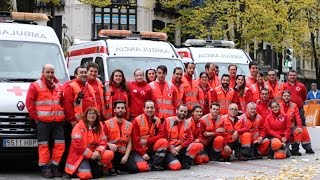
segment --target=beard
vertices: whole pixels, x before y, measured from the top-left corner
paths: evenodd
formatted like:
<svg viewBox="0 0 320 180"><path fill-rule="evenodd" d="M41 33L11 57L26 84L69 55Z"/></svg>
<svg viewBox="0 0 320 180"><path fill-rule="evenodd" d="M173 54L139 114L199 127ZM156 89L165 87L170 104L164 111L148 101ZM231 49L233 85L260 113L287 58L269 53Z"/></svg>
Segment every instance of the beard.
<svg viewBox="0 0 320 180"><path fill-rule="evenodd" d="M186 115L184 114L180 114L178 115L179 119L185 119L186 117Z"/></svg>
<svg viewBox="0 0 320 180"><path fill-rule="evenodd" d="M222 87L224 88L228 88L229 86L229 84L227 83L222 83Z"/></svg>
<svg viewBox="0 0 320 180"><path fill-rule="evenodd" d="M124 113L123 112L119 112L117 113L116 114L116 118L123 118L124 117Z"/></svg>

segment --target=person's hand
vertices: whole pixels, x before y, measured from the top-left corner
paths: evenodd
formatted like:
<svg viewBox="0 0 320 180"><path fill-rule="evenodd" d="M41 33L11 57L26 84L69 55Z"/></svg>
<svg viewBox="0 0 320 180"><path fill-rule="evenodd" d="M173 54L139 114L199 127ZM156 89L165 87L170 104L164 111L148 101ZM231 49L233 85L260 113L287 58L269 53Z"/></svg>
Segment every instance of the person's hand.
<svg viewBox="0 0 320 180"><path fill-rule="evenodd" d="M148 154L144 154L142 157L145 161L149 160L150 158Z"/></svg>
<svg viewBox="0 0 320 180"><path fill-rule="evenodd" d="M284 137L282 137L281 140L283 143L286 143L287 139Z"/></svg>
<svg viewBox="0 0 320 180"><path fill-rule="evenodd" d="M261 144L263 139L262 137L258 137L258 144Z"/></svg>
<svg viewBox="0 0 320 180"><path fill-rule="evenodd" d="M147 144L147 140L143 138L141 139L140 140L141 145L146 145Z"/></svg>
<svg viewBox="0 0 320 180"><path fill-rule="evenodd" d="M300 135L302 132L302 128L296 128L296 130Z"/></svg>
<svg viewBox="0 0 320 180"><path fill-rule="evenodd" d="M195 139L194 143L195 142L196 143L200 143L200 140L199 139Z"/></svg>
<svg viewBox="0 0 320 180"><path fill-rule="evenodd" d="M204 136L209 137L215 135L213 133L209 132L204 132Z"/></svg>
<svg viewBox="0 0 320 180"><path fill-rule="evenodd" d="M100 157L100 152L98 151L94 151L91 157L92 160L94 160Z"/></svg>
<svg viewBox="0 0 320 180"><path fill-rule="evenodd" d="M232 136L232 140L234 141L238 139L238 133L239 132L235 131Z"/></svg>
<svg viewBox="0 0 320 180"><path fill-rule="evenodd" d="M223 150L226 152L231 152L231 151L230 147L226 145L227 146L224 146Z"/></svg>
<svg viewBox="0 0 320 180"><path fill-rule="evenodd" d="M126 164L127 160L128 160L128 156L124 155L126 156L123 156L120 163L122 164Z"/></svg>
<svg viewBox="0 0 320 180"><path fill-rule="evenodd" d="M179 153L181 149L181 145L179 146L177 146L174 148L177 153Z"/></svg>
<svg viewBox="0 0 320 180"><path fill-rule="evenodd" d="M109 143L108 142L108 146L111 151L116 152L117 150L117 146L115 144Z"/></svg>
<svg viewBox="0 0 320 180"><path fill-rule="evenodd" d="M258 140L256 140L252 143L254 144L258 144Z"/></svg>
<svg viewBox="0 0 320 180"><path fill-rule="evenodd" d="M225 129L221 127L217 129L216 128L216 132L221 133L225 132Z"/></svg>
<svg viewBox="0 0 320 180"><path fill-rule="evenodd" d="M176 149L172 148L170 149L170 153L174 156L178 155L179 153L174 150Z"/></svg>

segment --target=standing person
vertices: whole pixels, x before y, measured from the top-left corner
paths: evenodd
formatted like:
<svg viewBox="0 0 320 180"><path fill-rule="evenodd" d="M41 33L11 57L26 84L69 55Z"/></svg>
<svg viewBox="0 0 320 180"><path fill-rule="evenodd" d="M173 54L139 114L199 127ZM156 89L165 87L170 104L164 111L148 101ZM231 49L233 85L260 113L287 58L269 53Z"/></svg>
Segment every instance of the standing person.
<svg viewBox="0 0 320 180"><path fill-rule="evenodd" d="M258 71L258 63L255 61L251 61L249 64L249 68L250 74L246 79L246 86L249 87L253 84L256 83Z"/></svg>
<svg viewBox="0 0 320 180"><path fill-rule="evenodd" d="M320 92L317 88L317 84L316 83L312 83L311 86L311 90L308 92L306 100L320 100ZM319 104L319 101L318 102Z"/></svg>
<svg viewBox="0 0 320 180"><path fill-rule="evenodd" d="M228 67L228 71L230 78L230 87L233 87L231 88L235 87L236 83L237 70L237 66L234 64L230 64Z"/></svg>
<svg viewBox="0 0 320 180"><path fill-rule="evenodd" d="M209 78L209 83L212 88L215 88L219 86L220 84L220 80L217 73L216 72L216 68L215 64L211 63L207 63L205 66L205 72L208 74Z"/></svg>
<svg viewBox="0 0 320 180"><path fill-rule="evenodd" d="M224 143L223 132L224 134L223 122L219 114L220 106L218 103L215 102L210 105L210 113L207 114L202 117L201 117L200 121L201 133L201 142L204 146L205 153L208 155L210 160L212 160L216 161L220 158L221 154L221 150L222 151L224 147Z"/></svg>
<svg viewBox="0 0 320 180"><path fill-rule="evenodd" d="M108 145L109 149L114 152L114 158L112 161L112 167L109 171L111 175L120 174L124 171L128 171L130 173L144 172L149 170L149 166L142 158L131 153L132 147L132 141L131 137L132 129L132 123L128 121L124 118L126 113L126 107L125 102L121 101L114 101L114 109L115 117L112 118L104 122L104 131L107 137Z"/></svg>
<svg viewBox="0 0 320 180"><path fill-rule="evenodd" d="M259 72L257 75L257 79L256 83L255 83L250 86L249 87L252 93L253 97L253 102L255 102L260 99L260 92L262 88L265 88L269 90L269 99L272 100L273 100L273 96L272 91L265 87L264 76L262 72Z"/></svg>
<svg viewBox="0 0 320 180"><path fill-rule="evenodd" d="M98 74L98 70L99 68L97 64L95 63L88 63L87 67L88 79L88 83L93 87L95 94L97 104L97 108L99 111L102 119L104 120L104 116L106 115L105 103L104 96L104 89L105 89L104 85L101 81L101 80L97 78Z"/></svg>
<svg viewBox="0 0 320 180"><path fill-rule="evenodd" d="M89 107L97 107L96 99L93 87L88 83L87 78L87 70L85 66L81 65L75 69L75 73L76 79L73 80L66 85L64 92L64 99L63 103L66 117L66 120L72 124L73 127L82 117L85 110Z"/></svg>
<svg viewBox="0 0 320 180"><path fill-rule="evenodd" d="M273 69L269 70L268 71L268 78L266 82L265 80L265 86L268 90L272 92L273 95L275 100L281 100L282 97L281 92L282 87L283 83L278 80L277 79L277 74L275 70Z"/></svg>
<svg viewBox="0 0 320 180"><path fill-rule="evenodd" d="M162 125L161 129L161 133L165 134L169 142L169 151L166 157L165 164L167 164L169 169L173 170L188 169L190 168L189 163L191 163L196 155L203 149L203 144L194 142L190 122L186 120L187 112L188 114L188 110L187 105L183 104L178 106L176 114L177 116L168 117Z"/></svg>
<svg viewBox="0 0 320 180"><path fill-rule="evenodd" d="M245 76L243 75L237 75L236 78L236 83L234 87L234 89L236 93L239 98L240 105L239 110L240 111L243 113L246 112L246 106L249 102L253 102L253 99L251 90L247 87L246 86Z"/></svg>
<svg viewBox="0 0 320 180"><path fill-rule="evenodd" d="M128 119L129 117L129 104L128 106L129 100L129 96L127 84L124 75L123 71L119 69L117 69L112 72L110 78L111 76L110 81L108 85L106 85L106 91L105 95L106 103L106 120L111 118L114 117L113 104L117 101L121 101L125 102L126 106L126 113L124 117Z"/></svg>
<svg viewBox="0 0 320 180"><path fill-rule="evenodd" d="M260 94L260 100L259 100L256 102L257 106L257 113L262 116L263 119L266 119L267 115L271 113L272 112L270 108L269 109L269 104L271 101L269 98L269 90L265 88L262 88Z"/></svg>
<svg viewBox="0 0 320 180"><path fill-rule="evenodd" d="M154 68L150 68L146 70L145 75L147 83L148 83L152 82L156 80L156 70Z"/></svg>
<svg viewBox="0 0 320 180"><path fill-rule="evenodd" d="M144 111L143 107L146 101L151 99L151 88L144 79L144 75L142 69L137 69L134 71L134 75L135 81L128 83L129 94L130 100L129 98L130 117L130 121L135 117L143 113Z"/></svg>
<svg viewBox="0 0 320 180"><path fill-rule="evenodd" d="M152 98L151 100L156 103L156 116L160 118L162 121L166 118L172 116L174 116L175 112L174 111L177 106L178 106L179 102L178 94L177 90L173 84L165 79L167 74L167 67L163 65L161 65L157 67L157 79L149 84L151 86L152 92Z"/></svg>
<svg viewBox="0 0 320 180"><path fill-rule="evenodd" d="M47 64L43 66L42 75L40 79L32 83L29 88L26 99L26 105L29 112L30 118L36 123L37 129L38 152L39 160L38 164L41 168L42 172L42 176L46 178L59 177L63 175L59 172L58 167L65 148L64 131L63 125L64 123L65 117L62 106L62 91L61 86L58 81L54 74L54 68L52 64ZM49 147L49 141L53 140L54 144L51 153Z"/></svg>
<svg viewBox="0 0 320 180"><path fill-rule="evenodd" d="M217 101L217 94L215 90L209 85L208 78L208 74L205 72L201 72L199 78L198 83L200 84L198 85L200 88L200 96L199 94L200 104L201 105L203 112L203 114L208 114L210 111L210 107L209 107L212 103Z"/></svg>
<svg viewBox="0 0 320 180"><path fill-rule="evenodd" d="M247 127L247 134L244 133L244 134L240 136L240 141L242 145L241 150L240 148L240 153L246 157L244 158L254 158L258 159L262 158L262 155L267 155L269 146L270 145L270 141L266 136L266 131L264 123L265 122L263 118L258 114L257 113L256 108L256 104L250 101L247 105L246 112L240 116L243 121L243 125Z"/></svg>
<svg viewBox="0 0 320 180"><path fill-rule="evenodd" d="M292 70L290 70L288 76L288 82L284 83L283 86L283 91L288 90L291 94L291 102L293 102L297 104L299 110L300 116L302 120L302 125L305 126L306 126L305 121L304 111L303 106L307 96L307 91L305 85L297 81L297 75L296 71Z"/></svg>
<svg viewBox="0 0 320 180"><path fill-rule="evenodd" d="M188 117L192 116L191 115L191 111L194 105L199 104L200 104L199 94L200 92L200 87L199 89L198 84L195 79L194 81L193 78L193 77L196 65L193 63L188 62L186 63L185 64L186 72L183 77L182 80L184 84L184 92L185 102L188 108Z"/></svg>
<svg viewBox="0 0 320 180"><path fill-rule="evenodd" d="M164 160L168 145L168 141L164 137L166 136L161 134L160 135L161 121L159 118L154 115L155 111L155 103L149 100L144 103L144 113L138 116L134 119L132 123L133 125L133 129L131 139L132 137L133 150L136 154L136 156L139 156L144 159L144 161L151 163L151 169L157 171L161 171L165 169L162 167Z"/></svg>
<svg viewBox="0 0 320 180"><path fill-rule="evenodd" d="M228 108L231 103L241 104L239 103L239 99L233 88L229 87L230 76L227 74L223 74L221 78L221 85L215 88L215 90L217 94L217 101L220 105L220 115L224 115L228 113Z"/></svg>
<svg viewBox="0 0 320 180"><path fill-rule="evenodd" d="M107 140L103 130L103 126L101 122L99 110L93 107L88 107L84 113L83 118L78 124L76 124L72 131L72 139L70 147L70 151L67 160L65 168L65 172L70 176L74 174L81 179L85 179L98 178L102 176L102 173L98 173L103 171L112 160L114 156L113 152L109 150L106 150ZM101 163L103 167L102 166L100 170L92 168L97 168L96 166L92 167L93 164L98 165L96 164ZM93 172L97 171L98 174L90 173Z"/></svg>
<svg viewBox="0 0 320 180"><path fill-rule="evenodd" d="M287 115L290 120L291 124L291 138L290 138L292 150L290 155L299 156L303 155L299 152L299 150L300 142L302 146L305 149L307 154L314 154L314 151L312 150L310 137L307 128L302 126L302 123L298 108L296 104L290 101L291 95L292 94L288 91L284 91L282 96L281 107L281 111Z"/></svg>
<svg viewBox="0 0 320 180"><path fill-rule="evenodd" d="M202 127L201 126L200 118L201 118L203 114L202 111L202 107L199 105L195 105L192 109L192 116L185 121L189 121L190 124L191 122L191 129L195 143L201 143L202 136L201 131ZM207 153L203 150L196 155L194 159L194 163L198 165L201 164L207 163L209 162L209 158Z"/></svg>
<svg viewBox="0 0 320 180"><path fill-rule="evenodd" d="M219 72L219 66L217 65L215 65L215 73L218 77L219 80L219 74L220 70Z"/></svg>
<svg viewBox="0 0 320 180"><path fill-rule="evenodd" d="M174 68L173 72L172 81L171 81L174 86L176 87L178 94L179 104L184 104L185 98L185 85L182 80L183 74L183 69L181 67L178 67Z"/></svg>

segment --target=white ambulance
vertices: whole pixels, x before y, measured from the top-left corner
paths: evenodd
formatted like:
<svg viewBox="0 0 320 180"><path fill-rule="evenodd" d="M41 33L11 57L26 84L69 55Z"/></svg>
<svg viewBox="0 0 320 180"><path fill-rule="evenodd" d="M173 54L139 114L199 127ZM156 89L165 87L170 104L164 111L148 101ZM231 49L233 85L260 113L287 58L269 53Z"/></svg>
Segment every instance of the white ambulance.
<svg viewBox="0 0 320 180"><path fill-rule="evenodd" d="M37 145L36 134L36 129L31 125L26 106L26 96L30 83L40 78L42 68L44 64L52 64L55 68L55 75L62 84L69 79L69 77L63 53L58 39L55 32L52 28L34 24L37 22L44 24L49 20L47 16L43 14L31 13L20 13L0 12L0 156L16 152L17 155L31 152L36 149Z"/></svg>
<svg viewBox="0 0 320 180"><path fill-rule="evenodd" d="M183 64L174 46L168 42L166 42L167 36L165 33L155 32L134 32L126 30L102 30L98 33L100 37L105 37L105 39L71 46L68 51L68 58L67 58L69 73L73 74L76 67L93 61L99 65L99 77L103 82L108 81L113 70L120 69L125 73L126 80L133 81L133 74L135 69L140 68L145 71L150 68L156 68L160 65L165 65L168 69L167 80L171 80L174 68L178 66L183 68Z"/></svg>
<svg viewBox="0 0 320 180"><path fill-rule="evenodd" d="M184 44L187 47L183 48L178 48L178 52L182 59L186 62L191 61L195 63L196 67L195 78L197 78L199 74L203 71L205 71L205 64L211 62L220 67L219 68L219 76L221 77L222 74L228 74L228 67L231 63L237 65L238 71L237 69L237 74L243 74L247 76L249 75L249 69L248 64L252 61L248 54L244 50L238 49L234 49L235 44L231 41L213 40L187 39Z"/></svg>

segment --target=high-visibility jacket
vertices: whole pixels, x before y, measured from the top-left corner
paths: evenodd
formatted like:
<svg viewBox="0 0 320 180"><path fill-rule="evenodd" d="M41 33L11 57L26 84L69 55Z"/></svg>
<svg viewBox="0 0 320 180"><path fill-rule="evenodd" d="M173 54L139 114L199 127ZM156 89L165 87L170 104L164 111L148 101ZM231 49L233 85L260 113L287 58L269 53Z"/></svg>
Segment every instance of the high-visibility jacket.
<svg viewBox="0 0 320 180"><path fill-rule="evenodd" d="M82 91L79 85L76 81L72 81L68 84L73 90L73 94L75 95L74 100L74 108L75 116L78 122L81 119L83 114L86 109L83 109L82 104L83 99L84 97L80 100L80 104L77 104L76 102L78 97L78 93L81 91ZM86 82L85 86L88 88L89 92L93 98L92 101L94 101L94 105L97 109L97 105L96 103L94 90L91 85Z"/></svg>
<svg viewBox="0 0 320 180"><path fill-rule="evenodd" d="M51 92L47 87L43 81L39 79L32 84L35 86L38 93L36 101L34 103L36 110L37 115L38 117L37 121L38 120L45 122L54 122L52 121L60 122L64 120L65 119L65 115L60 101L62 95L62 91L61 86L59 83L55 83L53 91Z"/></svg>
<svg viewBox="0 0 320 180"><path fill-rule="evenodd" d="M302 127L302 121L299 112L299 110L296 104L292 102L289 102L289 104L284 103L286 102L281 101L280 104L281 104L280 109L281 107L281 112L287 115L287 116L290 120L291 124L291 128L296 127Z"/></svg>
<svg viewBox="0 0 320 180"><path fill-rule="evenodd" d="M215 90L209 86L209 87L210 88L206 89L200 87L199 98L199 102L201 106L203 109L204 114L210 113L209 112L210 106L212 103L217 101L217 94Z"/></svg>
<svg viewBox="0 0 320 180"><path fill-rule="evenodd" d="M103 83L102 83L100 79L96 78L96 79L92 81L88 81L88 83L92 86L95 91L96 98L97 100L97 108L101 114L103 118L106 114L105 104L104 99L105 94L104 91L105 87ZM96 87L95 83L97 83L97 85ZM100 102L100 104L98 104L98 102ZM98 100L99 97L99 101ZM96 88L97 86L97 89Z"/></svg>
<svg viewBox="0 0 320 180"><path fill-rule="evenodd" d="M194 139L200 139L201 141L201 125L200 120L197 120L197 121L193 119L195 118L191 117L189 118L185 121L189 121L190 125L190 126L192 133Z"/></svg>
<svg viewBox="0 0 320 180"><path fill-rule="evenodd" d="M95 150L99 151L101 155L106 149L107 144L107 140L105 135L103 131L103 127L102 123L100 123L100 127L101 131L99 133L95 133L91 128L88 129L82 119L75 126L72 131L71 138L72 139L68 156L65 167L65 171L69 174L73 174L78 168L83 159L89 159L92 155Z"/></svg>
<svg viewBox="0 0 320 180"><path fill-rule="evenodd" d="M223 115L227 114L228 112L228 108L230 104L231 104L233 100L235 95L235 91L231 88L225 93L221 86L220 86L216 88L215 89L215 90L217 94L217 101L220 105L220 114Z"/></svg>
<svg viewBox="0 0 320 180"><path fill-rule="evenodd" d="M190 121L185 120L182 125L180 129L178 128L177 121L177 117L175 116L171 117L166 118L166 128L168 140L170 145L177 146L183 144L186 139L188 135L188 133L191 133L191 137L192 137Z"/></svg>
<svg viewBox="0 0 320 180"><path fill-rule="evenodd" d="M277 101L281 99L282 97L282 87L283 83L279 81L278 81L273 85L271 84L274 84L269 82L271 81L265 81L265 87L272 92L273 95L275 100L277 100Z"/></svg>
<svg viewBox="0 0 320 180"><path fill-rule="evenodd" d="M248 128L248 133L249 131L252 135L252 140L254 141L258 139L260 137L264 138L266 135L266 130L264 125L264 121L262 117L258 113L253 119L250 117L248 117L247 113L245 113L240 116L241 117L243 121L245 126Z"/></svg>
<svg viewBox="0 0 320 180"><path fill-rule="evenodd" d="M118 148L118 152L123 153L125 153L127 145L131 136L132 128L132 123L126 120L123 121L122 126L122 127L119 127L118 124L117 120L115 117L105 121L105 125L107 133L106 132L107 139L109 143L116 144Z"/></svg>
<svg viewBox="0 0 320 180"><path fill-rule="evenodd" d="M234 77L230 76L229 87L234 88L236 84L236 77Z"/></svg>
<svg viewBox="0 0 320 180"><path fill-rule="evenodd" d="M172 83L175 87L177 91L177 98L179 99L177 99L179 102L179 104L183 104L187 103L185 101L185 85L182 81L180 82L182 83L178 84L172 79L171 83L172 81Z"/></svg>
<svg viewBox="0 0 320 180"><path fill-rule="evenodd" d="M113 116L114 109L113 104L114 100L113 102L114 89L112 85L109 84L104 87L106 87L105 98L105 103L106 109L105 118L107 119L111 119ZM129 101L128 97L128 93L126 91L122 91L124 98L125 96L126 110L126 117L124 118L128 118L130 112L128 103Z"/></svg>
<svg viewBox="0 0 320 180"><path fill-rule="evenodd" d="M238 94L239 99L240 103L241 108L240 106L239 109L240 110L242 110L242 112L246 112L246 105L250 102L257 102L253 100L252 94L251 90L247 87L245 87L243 94L243 96L240 96L239 92L237 92Z"/></svg>
<svg viewBox="0 0 320 180"><path fill-rule="evenodd" d="M153 118L154 122L149 128L148 121L148 120L144 113L140 115L135 118L140 128L140 138L142 138L146 139L150 136L154 136L159 133L159 132L161 125L161 120L157 117L155 117ZM145 151L147 151L148 147L144 145Z"/></svg>
<svg viewBox="0 0 320 180"><path fill-rule="evenodd" d="M207 137L203 135L203 133L208 132L215 132L215 130L221 127L223 127L223 121L222 121L220 116L218 115L216 119L213 119L211 114L210 113L205 115L200 119L201 125L203 130L202 131L204 132L201 132L202 134L201 142L205 145L207 145L209 144L209 140L213 138L211 137ZM223 135L219 133L218 133L215 135Z"/></svg>
<svg viewBox="0 0 320 180"><path fill-rule="evenodd" d="M184 86L184 88L185 102L188 108L188 110L191 110L195 104L200 104L199 99L200 88L198 86L197 82L195 80L191 80L191 85L190 82L186 79L185 75L182 79Z"/></svg>
<svg viewBox="0 0 320 180"><path fill-rule="evenodd" d="M252 78L251 76L247 76L246 79L246 86L249 87L253 84L257 83L256 82L256 78Z"/></svg>
<svg viewBox="0 0 320 180"><path fill-rule="evenodd" d="M225 141L226 143L230 143L235 142L232 140L232 136L235 131L238 131L238 133L241 134L239 131L243 126L243 122L241 118L237 116L235 119L236 121L234 122L231 120L228 114L221 116L221 120L223 121L223 126L225 131L224 136Z"/></svg>
<svg viewBox="0 0 320 180"><path fill-rule="evenodd" d="M215 88L221 85L221 83L219 77L216 75L214 78L214 79L209 80L209 83L212 88Z"/></svg>
<svg viewBox="0 0 320 180"><path fill-rule="evenodd" d="M151 86L152 92L152 100L155 102L156 106L156 116L160 118L166 118L172 116L174 116L175 112L175 102L177 99L177 91L175 87L172 83L167 81L165 82L163 92L161 92L161 90L158 84L158 81L154 81L149 84Z"/></svg>
<svg viewBox="0 0 320 180"><path fill-rule="evenodd" d="M249 87L252 93L253 97L253 101L255 102L260 99L260 89L261 89L256 82L255 84L253 84ZM273 94L271 90L264 86L264 83L262 88L267 88L269 93L269 99L271 100L275 99L274 98Z"/></svg>

